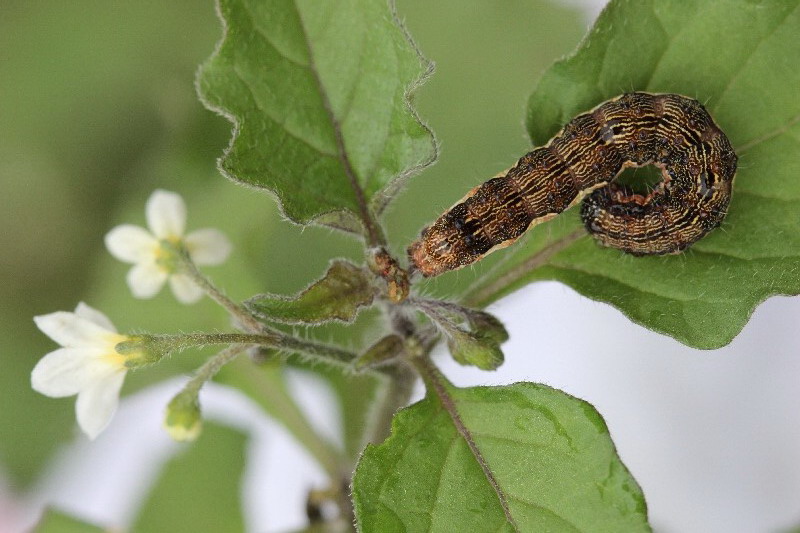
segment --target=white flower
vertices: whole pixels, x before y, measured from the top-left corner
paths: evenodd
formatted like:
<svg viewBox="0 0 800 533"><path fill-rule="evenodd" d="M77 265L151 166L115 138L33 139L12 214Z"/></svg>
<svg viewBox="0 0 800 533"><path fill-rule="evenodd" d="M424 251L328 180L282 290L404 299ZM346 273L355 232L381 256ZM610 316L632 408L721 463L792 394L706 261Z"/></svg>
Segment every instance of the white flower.
<svg viewBox="0 0 800 533"><path fill-rule="evenodd" d="M156 295L168 279L174 296L181 302L187 304L197 302L203 295L202 289L187 275L179 271L176 258L169 248L162 246L164 241L185 247L194 263L198 265L218 265L226 260L232 248L227 238L219 230L208 228L194 231L184 236L186 220L186 206L181 196L176 193L156 189L146 203L146 218L150 231L135 225L126 224L115 227L105 237L105 244L111 254L121 261L134 264L127 276L127 284L136 298L150 298Z"/></svg>
<svg viewBox="0 0 800 533"><path fill-rule="evenodd" d="M78 422L82 430L93 440L108 425L118 405L119 393L128 369L125 362L133 355L122 355L116 352L115 347L118 343L131 340L129 336L118 334L113 325L105 315L83 303L79 303L74 312L58 312L35 317L34 320L39 329L62 347L45 355L37 364L31 373L31 383L34 390L51 397L63 397L77 394L76 413Z"/></svg>

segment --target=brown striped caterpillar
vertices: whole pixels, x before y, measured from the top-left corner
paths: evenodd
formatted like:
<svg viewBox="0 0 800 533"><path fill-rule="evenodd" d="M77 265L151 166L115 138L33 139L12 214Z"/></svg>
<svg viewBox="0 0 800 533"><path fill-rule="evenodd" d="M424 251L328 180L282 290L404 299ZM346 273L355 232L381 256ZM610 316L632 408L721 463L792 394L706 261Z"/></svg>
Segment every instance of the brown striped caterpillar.
<svg viewBox="0 0 800 533"><path fill-rule="evenodd" d="M412 265L425 276L435 276L470 264L496 250L511 245L530 228L555 216L582 200L581 216L586 228L600 243L638 256L679 253L718 226L725 217L737 164L737 157L728 139L699 102L681 95L634 92L616 97L573 119L543 147L535 149L524 156L509 170L475 188L422 232L408 250ZM660 167L663 179L649 194L642 195L612 181L624 168L651 165Z"/></svg>

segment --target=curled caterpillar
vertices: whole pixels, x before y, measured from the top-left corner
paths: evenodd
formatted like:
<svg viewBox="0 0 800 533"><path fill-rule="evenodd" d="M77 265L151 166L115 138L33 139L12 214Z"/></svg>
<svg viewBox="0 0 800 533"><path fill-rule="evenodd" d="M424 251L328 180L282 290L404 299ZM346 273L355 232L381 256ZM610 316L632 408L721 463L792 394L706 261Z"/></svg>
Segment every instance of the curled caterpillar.
<svg viewBox="0 0 800 533"><path fill-rule="evenodd" d="M489 253L512 244L530 228L555 216L582 200L581 216L588 232L603 245L619 249L637 256L679 253L718 226L726 215L737 165L737 157L728 139L699 102L681 95L634 92L616 97L573 119L543 147L535 149L524 156L509 170L475 188L422 232L408 250L411 264L427 278L471 264ZM663 179L648 195L638 194L612 181L624 168L650 165L660 167Z"/></svg>

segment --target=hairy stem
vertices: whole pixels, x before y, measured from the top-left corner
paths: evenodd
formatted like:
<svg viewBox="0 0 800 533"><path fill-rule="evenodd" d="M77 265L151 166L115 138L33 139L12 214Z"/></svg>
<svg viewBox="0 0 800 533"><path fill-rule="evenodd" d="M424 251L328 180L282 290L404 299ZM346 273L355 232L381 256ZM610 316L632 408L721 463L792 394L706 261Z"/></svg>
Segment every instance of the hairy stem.
<svg viewBox="0 0 800 533"><path fill-rule="evenodd" d="M183 389L186 391L196 394L204 384L215 376L223 366L232 361L250 346L246 344L237 344L230 346L211 357L197 370L192 378Z"/></svg>
<svg viewBox="0 0 800 533"><path fill-rule="evenodd" d="M358 354L331 345L300 339L275 331L260 333L199 333L172 335L147 335L148 339L159 347L162 352L178 351L190 347L198 347L216 344L227 344L267 346L279 350L299 353L320 362L348 368Z"/></svg>
<svg viewBox="0 0 800 533"><path fill-rule="evenodd" d="M486 285L479 285L465 293L461 300L463 304L469 307L482 307L488 304L497 294L511 286L533 270L545 264L550 258L587 234L585 228L580 228L552 242L524 261Z"/></svg>
<svg viewBox="0 0 800 533"><path fill-rule="evenodd" d="M200 271L192 260L188 252L184 246L180 245L175 245L165 240L164 246L169 246L180 260L180 264L181 270L191 278L197 285L201 287L210 298L223 307L240 325L243 330L252 332L256 332L264 330L264 326L243 306L229 298Z"/></svg>
<svg viewBox="0 0 800 533"><path fill-rule="evenodd" d="M379 444L389 436L394 415L399 409L407 405L411 395L417 375L410 367L403 365L390 366L390 373L381 400L373 410L371 423L368 430L365 434L365 443Z"/></svg>

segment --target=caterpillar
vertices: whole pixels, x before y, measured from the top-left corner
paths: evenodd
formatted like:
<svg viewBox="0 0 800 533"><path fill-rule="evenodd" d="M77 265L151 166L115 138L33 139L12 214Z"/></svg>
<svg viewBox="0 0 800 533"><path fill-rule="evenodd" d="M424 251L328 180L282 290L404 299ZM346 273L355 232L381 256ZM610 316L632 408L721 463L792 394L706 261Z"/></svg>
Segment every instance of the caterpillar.
<svg viewBox="0 0 800 533"><path fill-rule="evenodd" d="M632 92L615 97L572 119L544 146L527 153L510 169L476 187L423 231L407 250L412 267L428 278L471 264L494 251L512 244L531 228L554 217L582 200L581 217L586 229L599 243L637 256L679 253L720 225L726 214L738 159L728 139L700 102L686 96ZM624 168L654 165L661 169L662 181L647 194L639 194L613 181Z"/></svg>

